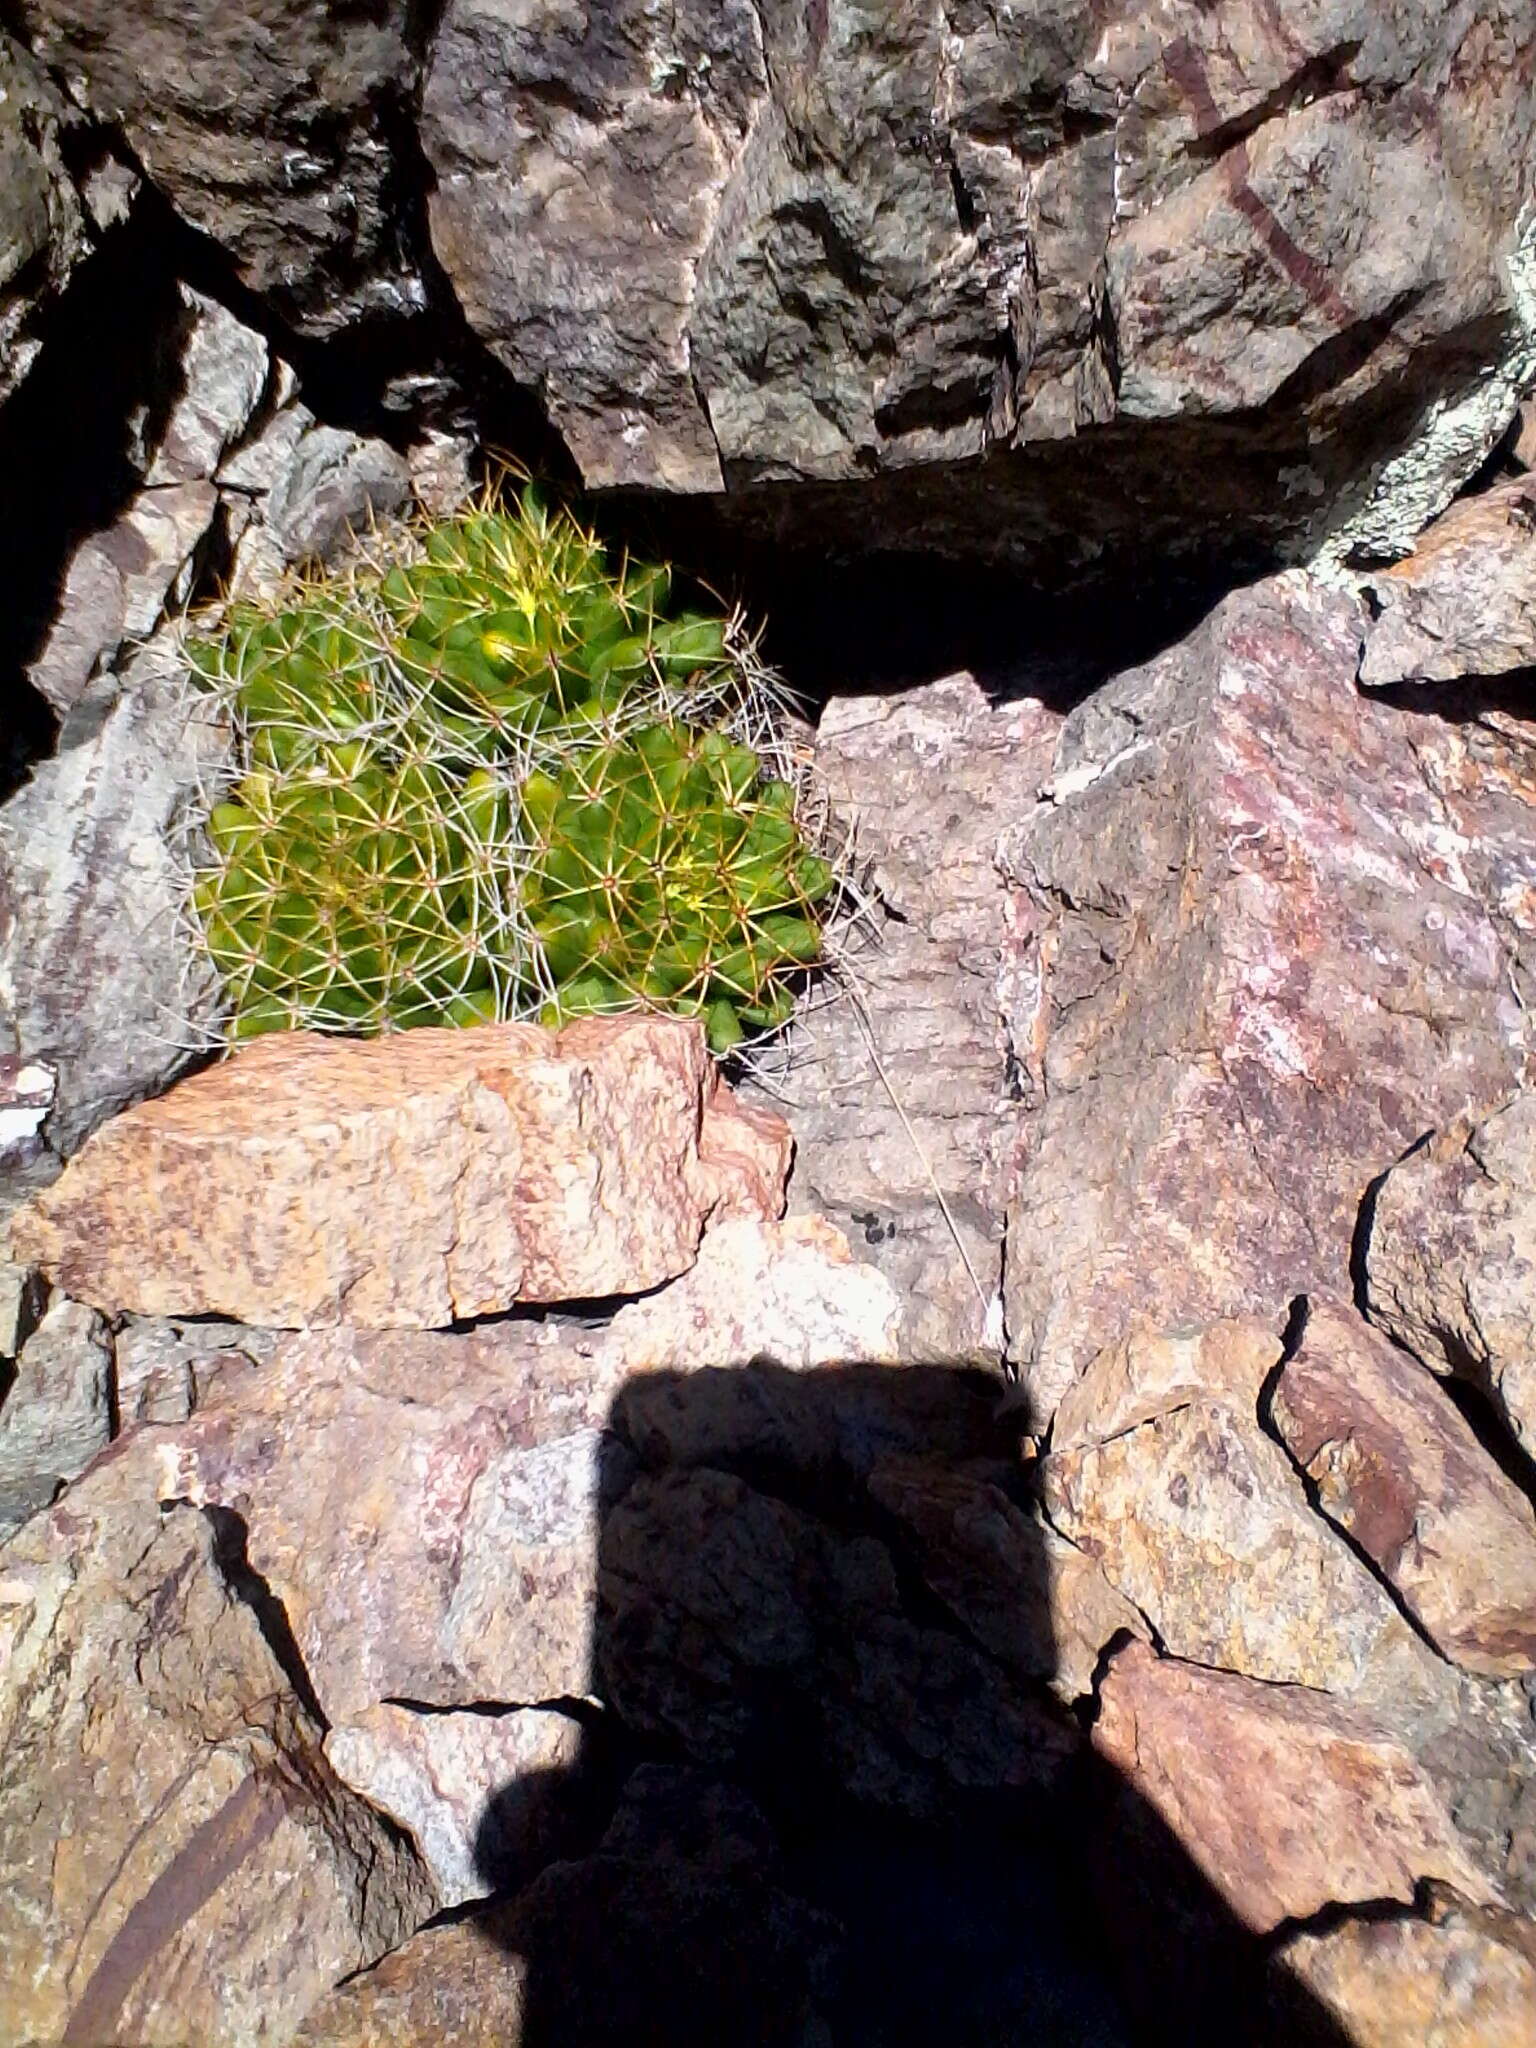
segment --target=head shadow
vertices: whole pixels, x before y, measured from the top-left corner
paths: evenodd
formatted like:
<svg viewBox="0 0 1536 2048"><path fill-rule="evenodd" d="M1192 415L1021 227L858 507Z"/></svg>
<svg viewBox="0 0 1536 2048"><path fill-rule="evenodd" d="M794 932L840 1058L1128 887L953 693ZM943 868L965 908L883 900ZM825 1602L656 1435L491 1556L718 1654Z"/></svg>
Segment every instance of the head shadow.
<svg viewBox="0 0 1536 2048"><path fill-rule="evenodd" d="M638 1375L614 1399L601 1443L589 1750L604 1819L531 1882L517 1840L526 1784L489 1801L479 1843L482 1874L501 1898L475 1925L518 1963L522 2048L739 2043L771 2048L992 2048L1027 2041L1077 2048L1225 2041L1342 2044L1347 2038L1228 1910L1167 1827L1091 1747L1097 1650L1057 1621L1062 1544L1041 1517L1023 1444L1030 1418L989 1375L968 1369L850 1365L798 1372L760 1359L740 1366Z"/></svg>

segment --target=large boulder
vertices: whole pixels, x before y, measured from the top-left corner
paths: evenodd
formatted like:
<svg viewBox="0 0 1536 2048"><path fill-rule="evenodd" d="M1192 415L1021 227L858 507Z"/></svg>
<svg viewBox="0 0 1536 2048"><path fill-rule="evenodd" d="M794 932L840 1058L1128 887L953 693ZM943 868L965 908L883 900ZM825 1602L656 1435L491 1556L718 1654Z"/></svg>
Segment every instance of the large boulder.
<svg viewBox="0 0 1536 2048"><path fill-rule="evenodd" d="M448 0L428 61L420 133L436 177L430 204L433 245L473 326L517 378L539 388L589 483L708 493L807 480L826 488L783 498L784 537L806 542L830 524L864 544L961 546L1055 564L1091 547L1293 542L1316 528L1434 402L1464 398L1496 361L1522 359L1528 347L1509 274L1532 183L1534 22L1519 0L1482 0L1449 12L1326 0L1300 14L1236 0L1162 8L1066 0L1045 10L821 0L811 8L695 0L662 12L635 0L580 14L552 1ZM1432 510L1510 421L1520 390L1509 376L1429 490Z"/></svg>
<svg viewBox="0 0 1536 2048"><path fill-rule="evenodd" d="M529 1301L584 1299L649 1290L691 1266L708 1221L733 1213L769 1218L780 1211L791 1142L782 1118L738 1104L710 1060L696 1022L642 1016L577 1022L558 1034L532 1024L417 1030L374 1040L342 1040L304 1033L269 1036L98 1131L55 1184L11 1220L16 1254L53 1274L73 1294L109 1311L161 1315L214 1313L274 1326L442 1327Z"/></svg>
<svg viewBox="0 0 1536 2048"><path fill-rule="evenodd" d="M1232 595L1184 642L1086 699L1063 725L1051 786L1004 844L1003 859L1020 892L1010 1025L1022 1083L1033 1102L1024 1169L1010 1210L1005 1285L1011 1345L1042 1420L1099 1348L1116 1340L1150 1299L1163 1326L1252 1312L1276 1320L1300 1292L1347 1293L1360 1208L1374 1179L1428 1128L1513 1091L1526 1063L1536 933L1520 879L1531 869L1536 759L1529 726L1468 734L1361 696L1353 686L1364 626L1358 601L1295 573ZM1468 749L1485 743L1496 759L1486 771Z"/></svg>

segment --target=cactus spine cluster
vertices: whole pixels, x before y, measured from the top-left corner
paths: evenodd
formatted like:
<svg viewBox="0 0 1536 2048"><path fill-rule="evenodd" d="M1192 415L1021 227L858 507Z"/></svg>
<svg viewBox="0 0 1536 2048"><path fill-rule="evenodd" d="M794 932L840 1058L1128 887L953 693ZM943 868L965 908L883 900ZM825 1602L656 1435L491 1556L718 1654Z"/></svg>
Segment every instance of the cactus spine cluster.
<svg viewBox="0 0 1536 2048"><path fill-rule="evenodd" d="M670 611L666 569L608 564L595 538L527 490L505 509L489 501L414 536L405 558L298 585L269 607L235 606L218 629L188 642L193 668L222 695L235 729L241 772L206 817L211 859L190 882L193 931L222 978L234 1037L290 1028L369 1033L415 1025L532 1017L548 1022L642 1005L701 1016L717 1052L789 1018L797 977L819 958L834 869L808 841L769 680L735 621Z"/></svg>

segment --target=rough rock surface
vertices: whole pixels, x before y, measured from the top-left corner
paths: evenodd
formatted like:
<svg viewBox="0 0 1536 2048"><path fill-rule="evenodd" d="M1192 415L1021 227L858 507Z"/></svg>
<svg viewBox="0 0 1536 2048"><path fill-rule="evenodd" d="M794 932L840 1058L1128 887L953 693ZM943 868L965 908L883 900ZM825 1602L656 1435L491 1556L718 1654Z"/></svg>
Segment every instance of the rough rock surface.
<svg viewBox="0 0 1536 2048"><path fill-rule="evenodd" d="M1536 1095L1520 1095L1480 1123L1455 1123L1394 1167L1374 1199L1366 1255L1367 1305L1371 1318L1436 1370L1466 1375L1489 1393L1528 1455L1536 1455Z"/></svg>
<svg viewBox="0 0 1536 2048"><path fill-rule="evenodd" d="M1054 1527L1099 1563L1109 1583L1142 1612L1171 1654L1271 1682L1349 1694L1394 1694L1407 1687L1434 1686L1421 1647L1381 1587L1310 1507L1291 1461L1260 1429L1255 1412L1260 1382L1193 1389L1177 1370L1150 1381L1132 1407L1125 1400L1122 1351L1102 1354L1074 1390L1074 1408L1084 1416L1041 1464L1042 1501ZM1135 1354L1155 1365L1209 1358L1210 1350L1145 1343ZM1232 1346L1236 1360L1258 1362L1267 1346Z"/></svg>
<svg viewBox="0 0 1536 2048"><path fill-rule="evenodd" d="M185 218L229 250L244 283L269 296L279 313L322 333L372 312L398 312L420 302L420 284L399 246L405 198L397 155L417 73L405 0L371 0L367 6L338 8L315 0L263 0L234 10L214 0L22 0L15 20L45 63L70 80L94 116L120 126L136 157Z"/></svg>
<svg viewBox="0 0 1536 2048"><path fill-rule="evenodd" d="M258 1371L221 1371L206 1402L183 1425L138 1431L115 1456L149 1499L188 1499L233 1510L247 1524L250 1561L282 1602L316 1695L328 1718L342 1724L391 1699L444 1708L547 1702L588 1692L593 1591L604 1510L633 1470L631 1455L607 1427L621 1390L653 1374L658 1391L707 1362L768 1353L801 1364L856 1357L865 1342L883 1357L895 1316L888 1282L854 1263L827 1227L799 1223L761 1228L783 1250L795 1287L764 1286L749 1345L740 1337L746 1303L722 1299L723 1285L772 1268L771 1254L742 1258L743 1226L728 1222L709 1235L693 1272L594 1330L555 1321L494 1323L466 1335L368 1334L348 1329L290 1337ZM923 1392L907 1374L871 1367L901 1394ZM930 1399L914 1426L944 1444ZM718 1337L705 1307L721 1317Z"/></svg>
<svg viewBox="0 0 1536 2048"><path fill-rule="evenodd" d="M251 2040L282 2042L339 1976L368 1965L431 1912L431 1892L413 1852L325 1767L319 1726L267 1641L240 1575L205 1515L117 1490L109 1464L0 1551L0 1890L0 1998L9 2038L244 2048Z"/></svg>
<svg viewBox="0 0 1536 2048"><path fill-rule="evenodd" d="M728 2041L749 2048L794 2048L828 2038L813 2014L839 1930L784 1888L772 1832L744 1794L688 1772L648 1766L636 1772L596 1853L551 1867L512 1904L428 1931L324 2001L297 2036L296 2048L419 2048L503 2048L510 2042L664 2041L685 2048L709 2048Z"/></svg>
<svg viewBox="0 0 1536 2048"><path fill-rule="evenodd" d="M1531 858L1531 790L1514 776L1484 795L1457 791L1453 741L1353 689L1363 614L1350 597L1295 573L1231 596L1184 642L1087 699L1063 726L1051 793L1004 844L1005 865L1018 884L1019 956L1011 967L1011 1034L1023 1084L1034 1100L1026 1161L1010 1215L1005 1283L1011 1346L1042 1421L1096 1351L1116 1339L1150 1296L1165 1325L1248 1312L1276 1319L1301 1291L1344 1292L1360 1208L1372 1179L1430 1126L1508 1094L1525 1070L1531 919L1516 881ZM1515 731L1498 741L1528 776L1534 757Z"/></svg>
<svg viewBox="0 0 1536 2048"><path fill-rule="evenodd" d="M6 36L0 36L0 261L0 400L10 395L34 361L42 343L36 330L38 317L62 289L90 244L85 212L62 157L59 135L71 119L67 104L22 48Z"/></svg>
<svg viewBox="0 0 1536 2048"><path fill-rule="evenodd" d="M1106 537L1198 542L1224 530L1294 539L1412 429L1429 396L1459 394L1523 340L1503 269L1530 193L1536 30L1518 0L1481 0L1449 13L1325 0L1301 12L1242 4L1143 7L1065 0L1047 13L913 1L879 11L837 0L806 9L696 0L663 12L630 0L588 19L547 0L510 11L495 0L449 0L429 58L420 131L434 170L432 241L473 326L520 379L538 386L589 482L708 492L789 478L858 484L785 509L786 539L825 513L867 536L874 522L912 547L946 537L1003 552ZM928 470L916 493L871 492L868 478ZM989 490L943 467L990 453ZM1463 460L1470 467L1507 426L1518 391ZM1411 351L1417 398L1406 405L1394 383Z"/></svg>
<svg viewBox="0 0 1536 2048"><path fill-rule="evenodd" d="M420 1713L384 1703L328 1733L324 1752L339 1778L406 1830L418 1846L441 1906L447 1909L516 1885L552 1859L570 1826L573 1781L583 1742L581 1724L562 1713L530 1707L499 1713Z"/></svg>
<svg viewBox="0 0 1536 2048"><path fill-rule="evenodd" d="M1101 1691L1102 1712L1092 1735L1095 1749L1170 1828L1241 1922L1260 1933L1333 1904L1395 1899L1406 1904L1425 1876L1448 1881L1479 1902L1493 1897L1487 1881L1473 1869L1440 1798L1411 1756L1369 1720L1301 1687L1270 1685L1158 1656L1138 1642L1116 1655Z"/></svg>
<svg viewBox="0 0 1536 2048"><path fill-rule="evenodd" d="M1536 481L1520 477L1457 503L1427 531L1410 558L1366 580L1374 613L1361 664L1360 681L1370 686L1501 676L1536 665Z"/></svg>
<svg viewBox="0 0 1536 2048"><path fill-rule="evenodd" d="M1536 1668L1536 1521L1529 1502L1502 1473L1430 1373L1353 1313L1333 1303L1313 1303L1299 1350L1287 1360L1273 1389L1269 1411L1274 1424L1313 1485L1317 1504L1373 1562L1443 1653L1471 1671L1514 1677Z"/></svg>
<svg viewBox="0 0 1536 2048"><path fill-rule="evenodd" d="M963 1794L1009 1787L1047 1790L1076 1746L1072 1731L967 1640L907 1611L891 1551L871 1535L849 1535L785 1500L757 1491L734 1473L702 1467L641 1475L613 1506L603 1527L596 1634L596 1678L625 1723L717 1769L769 1773L787 1787L809 1772L852 1797L923 1815L943 1815Z"/></svg>
<svg viewBox="0 0 1536 2048"><path fill-rule="evenodd" d="M790 1207L829 1215L893 1278L903 1298L902 1356L939 1361L998 1355L1002 1335L997 1308L1003 1219L1017 1144L1017 1106L1009 1100L1006 1047L995 987L1007 896L993 858L998 836L1048 770L1059 717L1029 698L994 706L974 678L962 673L907 692L831 699L817 727L817 766L837 815L854 829L856 854L884 908L874 941L852 951L859 1000L835 1000L798 1023L782 1087L797 1139ZM934 834L942 834L943 860L934 860Z"/></svg>
<svg viewBox="0 0 1536 2048"><path fill-rule="evenodd" d="M55 1185L11 1221L17 1251L78 1296L110 1310L156 1315L213 1313L272 1326L440 1327L528 1301L576 1300L649 1290L690 1266L707 1222L732 1212L770 1217L780 1211L791 1141L781 1118L739 1104L719 1079L695 1023L659 1017L580 1021L557 1034L529 1024L414 1031L372 1041L329 1040L314 1034L271 1035L99 1130Z"/></svg>
<svg viewBox="0 0 1536 2048"><path fill-rule="evenodd" d="M61 1298L54 1301L21 1346L15 1362L15 1376L0 1396L0 1539L53 1499L62 1483L76 1476L111 1437L113 1355L103 1318L84 1305Z"/></svg>
<svg viewBox="0 0 1536 2048"><path fill-rule="evenodd" d="M98 1122L165 1082L186 1060L181 1047L209 1007L208 991L191 978L178 922L180 891L173 845L179 822L201 779L222 756L224 741L216 727L188 715L183 679L167 652L157 647L134 658L120 676L104 675L79 699L61 727L58 750L4 808L0 838L0 1046L58 1071L58 1098L44 1130L51 1151L67 1156Z"/></svg>
<svg viewBox="0 0 1536 2048"><path fill-rule="evenodd" d="M1344 2030L1353 2048L1522 2048L1536 2035L1536 1952L1530 1923L1498 1909L1478 1908L1446 1887L1434 1886L1444 1903L1432 1918L1353 1919L1327 1931L1299 1933L1279 1949L1276 1962L1307 1987Z"/></svg>
<svg viewBox="0 0 1536 2048"><path fill-rule="evenodd" d="M120 1430L139 1422L166 1423L184 1421L210 1393L220 1374L244 1370L268 1359L279 1340L275 1332L203 1320L181 1323L169 1319L128 1317L121 1321L112 1338L114 1403Z"/></svg>

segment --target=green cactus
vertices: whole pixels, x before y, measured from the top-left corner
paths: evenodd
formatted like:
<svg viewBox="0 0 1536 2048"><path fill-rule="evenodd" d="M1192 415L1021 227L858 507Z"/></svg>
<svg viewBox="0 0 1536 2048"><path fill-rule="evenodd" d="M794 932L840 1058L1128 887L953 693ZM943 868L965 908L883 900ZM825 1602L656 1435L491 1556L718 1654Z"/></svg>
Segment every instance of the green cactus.
<svg viewBox="0 0 1536 2048"><path fill-rule="evenodd" d="M692 613L669 618L670 575L662 568L608 567L595 538L528 492L509 510L487 504L426 530L405 560L295 587L279 609L236 606L220 630L189 642L191 664L226 699L246 771L206 818L212 859L190 883L192 926L228 993L234 1037L295 1027L354 1032L534 1015L550 1020L641 1005L700 1015L717 1052L788 1021L797 977L818 961L835 872L808 844L790 782L774 774L761 748L775 726L762 672L728 622Z"/></svg>

